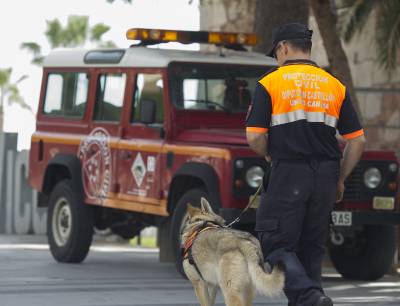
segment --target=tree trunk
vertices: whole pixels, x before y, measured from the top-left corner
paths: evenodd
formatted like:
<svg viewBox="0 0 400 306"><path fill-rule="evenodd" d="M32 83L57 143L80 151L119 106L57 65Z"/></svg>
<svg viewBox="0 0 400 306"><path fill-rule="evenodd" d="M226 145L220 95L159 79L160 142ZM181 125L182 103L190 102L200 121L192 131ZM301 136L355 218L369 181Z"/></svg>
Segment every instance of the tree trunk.
<svg viewBox="0 0 400 306"><path fill-rule="evenodd" d="M307 25L309 16L309 9L308 0L256 0L256 10L255 15L254 30L258 37L259 43L253 49L254 51L266 53L272 45L272 32L273 28L286 23L298 22Z"/></svg>
<svg viewBox="0 0 400 306"><path fill-rule="evenodd" d="M324 0L310 0L310 4L319 28L322 38L324 47L326 51L332 74L338 77L346 86L354 107L360 116L360 110L358 100L355 91L348 60L341 43L336 26L337 22L336 14L335 16L330 5L330 1Z"/></svg>

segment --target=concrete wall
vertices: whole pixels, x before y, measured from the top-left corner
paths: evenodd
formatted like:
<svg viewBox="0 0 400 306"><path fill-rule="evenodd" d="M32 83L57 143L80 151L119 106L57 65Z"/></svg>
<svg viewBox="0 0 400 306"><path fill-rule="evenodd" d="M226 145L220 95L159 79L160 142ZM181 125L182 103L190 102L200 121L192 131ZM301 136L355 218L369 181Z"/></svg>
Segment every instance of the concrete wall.
<svg viewBox="0 0 400 306"><path fill-rule="evenodd" d="M30 188L27 181L29 166L29 152L25 151L17 152L17 134L9 134L0 134L0 233L11 234L44 234L46 231L46 222L47 214L45 209L37 207L37 193Z"/></svg>

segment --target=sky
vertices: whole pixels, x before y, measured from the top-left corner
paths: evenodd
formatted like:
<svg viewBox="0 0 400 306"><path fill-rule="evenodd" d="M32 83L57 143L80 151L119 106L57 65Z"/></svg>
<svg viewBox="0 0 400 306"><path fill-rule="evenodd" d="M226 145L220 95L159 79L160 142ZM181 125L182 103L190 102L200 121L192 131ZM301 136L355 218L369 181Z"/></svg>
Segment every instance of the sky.
<svg viewBox="0 0 400 306"><path fill-rule="evenodd" d="M20 83L19 88L25 102L31 106L34 114L17 106L5 106L5 132L18 132L19 136L18 149L26 149L30 148L30 137L35 129L35 119L40 91L41 77L41 68L30 63L32 57L27 51L19 49L22 42L35 42L41 45L43 54L47 54L50 50L44 33L46 29L46 20L52 20L57 18L64 26L69 15L84 15L89 16L89 24L104 23L112 28L103 36L104 40L112 40L120 47L128 47L130 42L125 39L126 30L133 27L190 30L198 30L200 25L200 15L198 5L198 0L191 3L187 0L132 0L132 4L126 4L121 0L117 0L111 5L105 0L16 0L10 1L0 0L0 35L1 39L0 58L0 68L13 68L12 81L16 81L23 75L28 75L27 79ZM170 44L169 48L196 48L196 46L183 47L177 44Z"/></svg>

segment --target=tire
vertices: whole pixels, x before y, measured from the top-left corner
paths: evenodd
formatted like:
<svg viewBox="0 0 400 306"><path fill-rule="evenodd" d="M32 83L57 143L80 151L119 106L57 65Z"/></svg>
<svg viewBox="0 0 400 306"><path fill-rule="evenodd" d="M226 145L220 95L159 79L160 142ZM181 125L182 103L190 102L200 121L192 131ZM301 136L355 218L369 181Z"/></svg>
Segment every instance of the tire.
<svg viewBox="0 0 400 306"><path fill-rule="evenodd" d="M185 218L186 214L187 206L189 203L194 206L200 207L200 202L201 196L209 200L209 195L205 190L200 188L195 188L197 189L192 189L183 194L179 200L174 210L171 223L171 241L175 264L177 271L185 278L187 278L185 273L183 269L182 261L181 246L181 234L182 224Z"/></svg>
<svg viewBox="0 0 400 306"><path fill-rule="evenodd" d="M335 246L330 243L329 248L329 253L333 264L337 270L344 278L352 280L374 281L384 276L391 266L393 262L397 242L395 226L385 225L371 225L364 226L363 230L351 238L345 238L345 242L339 246Z"/></svg>
<svg viewBox="0 0 400 306"><path fill-rule="evenodd" d="M93 208L82 202L82 196L79 192L75 191L70 180L63 180L56 185L50 195L47 224L47 235L51 253L56 261L64 263L80 263L87 257L92 240L94 227L93 224Z"/></svg>

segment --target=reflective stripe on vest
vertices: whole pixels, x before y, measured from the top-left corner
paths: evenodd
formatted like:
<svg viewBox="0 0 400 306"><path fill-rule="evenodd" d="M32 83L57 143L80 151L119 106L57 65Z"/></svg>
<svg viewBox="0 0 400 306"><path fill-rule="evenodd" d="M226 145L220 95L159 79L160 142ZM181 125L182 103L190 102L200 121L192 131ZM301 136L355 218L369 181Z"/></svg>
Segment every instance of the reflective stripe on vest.
<svg viewBox="0 0 400 306"><path fill-rule="evenodd" d="M334 128L337 126L338 119L333 116L327 114L323 112L307 112L302 109L296 111L285 113L274 115L271 116L271 126L275 126L277 125L284 124L301 120L305 119L309 122L316 122L323 123Z"/></svg>

